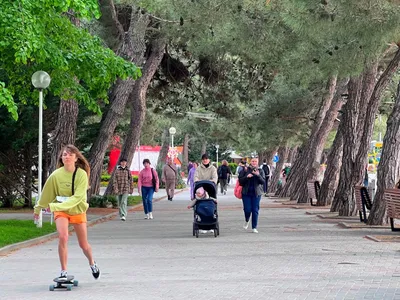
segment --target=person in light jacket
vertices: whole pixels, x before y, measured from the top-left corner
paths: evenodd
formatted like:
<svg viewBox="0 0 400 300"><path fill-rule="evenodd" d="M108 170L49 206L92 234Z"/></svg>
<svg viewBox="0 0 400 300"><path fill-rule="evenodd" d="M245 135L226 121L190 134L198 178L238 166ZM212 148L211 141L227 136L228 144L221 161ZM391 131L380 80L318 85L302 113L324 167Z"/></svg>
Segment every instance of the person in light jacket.
<svg viewBox="0 0 400 300"><path fill-rule="evenodd" d="M202 160L201 164L196 169L194 177L194 182L204 180L213 181L216 185L218 180L217 170L210 162L210 160L207 154L203 154L201 158Z"/></svg>

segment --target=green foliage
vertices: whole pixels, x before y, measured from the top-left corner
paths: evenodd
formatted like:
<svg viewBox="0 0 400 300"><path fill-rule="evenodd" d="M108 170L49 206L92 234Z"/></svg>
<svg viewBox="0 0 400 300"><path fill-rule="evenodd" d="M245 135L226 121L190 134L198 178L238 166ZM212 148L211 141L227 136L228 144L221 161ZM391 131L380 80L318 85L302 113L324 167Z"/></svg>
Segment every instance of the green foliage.
<svg viewBox="0 0 400 300"><path fill-rule="evenodd" d="M34 225L33 220L0 220L0 233L1 231L0 240L0 248L12 244L28 240L45 235L51 233L56 232L56 227L54 223L51 226L50 222L42 222L42 228L39 228Z"/></svg>
<svg viewBox="0 0 400 300"><path fill-rule="evenodd" d="M95 195L91 197L89 201L89 206L92 207L106 208L112 206L110 207L116 208L118 205L116 197L113 195Z"/></svg>
<svg viewBox="0 0 400 300"><path fill-rule="evenodd" d="M0 35L2 39L0 43L0 83L0 105L4 105L16 120L17 114L16 96L22 104L38 101L38 97L31 84L31 75L36 71L41 69L47 71L52 79L48 90L63 99L76 99L93 111L100 113L99 100L107 101L107 92L113 82L119 77L125 78L129 76L136 78L141 74L139 69L133 64L117 56L109 49L104 48L100 40L72 24L68 17L72 10L77 17L99 17L97 1L53 1L47 0L38 2L22 0L20 1L2 1L0 15Z"/></svg>

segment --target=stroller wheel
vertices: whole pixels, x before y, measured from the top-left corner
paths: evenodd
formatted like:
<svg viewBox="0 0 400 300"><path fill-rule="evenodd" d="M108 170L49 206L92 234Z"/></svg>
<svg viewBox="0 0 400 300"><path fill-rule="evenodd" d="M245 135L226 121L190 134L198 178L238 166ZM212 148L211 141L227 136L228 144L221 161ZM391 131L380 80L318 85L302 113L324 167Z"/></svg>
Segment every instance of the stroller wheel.
<svg viewBox="0 0 400 300"><path fill-rule="evenodd" d="M214 237L216 238L218 234L218 232L217 234L218 229L214 229Z"/></svg>
<svg viewBox="0 0 400 300"><path fill-rule="evenodd" d="M199 230L196 230L195 233L196 238L200 237L199 236Z"/></svg>
<svg viewBox="0 0 400 300"><path fill-rule="evenodd" d="M196 232L194 223L193 225L193 236L195 236Z"/></svg>

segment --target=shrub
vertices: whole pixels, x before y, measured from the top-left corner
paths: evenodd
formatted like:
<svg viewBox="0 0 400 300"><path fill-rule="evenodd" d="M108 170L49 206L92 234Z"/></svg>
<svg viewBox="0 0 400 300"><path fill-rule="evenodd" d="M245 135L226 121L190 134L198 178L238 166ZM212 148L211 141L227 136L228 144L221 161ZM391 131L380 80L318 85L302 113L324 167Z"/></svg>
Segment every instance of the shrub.
<svg viewBox="0 0 400 300"><path fill-rule="evenodd" d="M235 174L238 164L236 163L230 163L228 164L232 174Z"/></svg>
<svg viewBox="0 0 400 300"><path fill-rule="evenodd" d="M118 206L116 197L112 195L95 195L90 198L89 205L91 207L95 207L106 208L111 206L114 208L116 208Z"/></svg>

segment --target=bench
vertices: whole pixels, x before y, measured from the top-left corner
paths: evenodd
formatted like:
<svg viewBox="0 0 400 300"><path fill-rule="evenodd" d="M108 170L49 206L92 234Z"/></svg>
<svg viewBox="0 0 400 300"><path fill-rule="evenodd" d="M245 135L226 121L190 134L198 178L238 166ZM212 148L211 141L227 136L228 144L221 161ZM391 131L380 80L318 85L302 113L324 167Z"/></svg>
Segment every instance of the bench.
<svg viewBox="0 0 400 300"><path fill-rule="evenodd" d="M391 230L394 231L400 231L400 228L395 228L394 225L394 220L392 219L400 219L400 189L386 189L384 193L384 198L386 202L386 205L387 215L390 219Z"/></svg>
<svg viewBox="0 0 400 300"><path fill-rule="evenodd" d="M367 221L367 210L371 210L372 206L372 202L367 189L365 186L355 186L355 190L356 208L359 212L360 222L362 222L366 223Z"/></svg>
<svg viewBox="0 0 400 300"><path fill-rule="evenodd" d="M320 185L319 181L315 181L311 180L313 181L307 181L308 198L309 198L311 206L316 206L319 198L320 192ZM313 200L315 199L315 205L313 201Z"/></svg>

